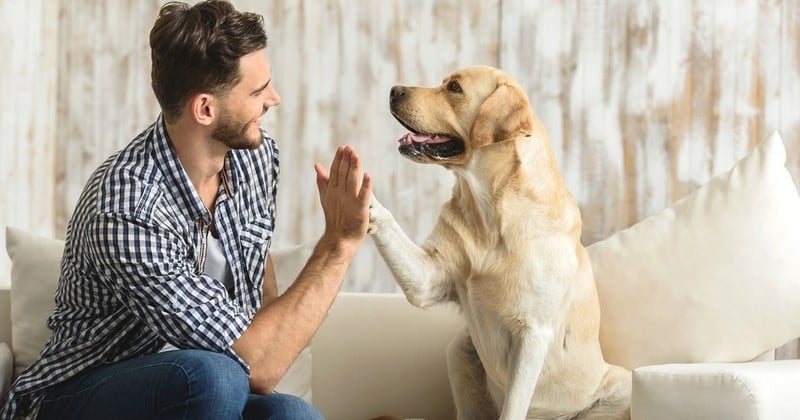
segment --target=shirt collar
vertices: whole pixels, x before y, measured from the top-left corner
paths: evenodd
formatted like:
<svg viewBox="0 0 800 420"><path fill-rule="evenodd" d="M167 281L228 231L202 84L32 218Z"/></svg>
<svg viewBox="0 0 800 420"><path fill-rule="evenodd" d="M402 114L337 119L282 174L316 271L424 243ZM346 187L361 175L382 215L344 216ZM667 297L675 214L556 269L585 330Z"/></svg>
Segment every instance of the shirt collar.
<svg viewBox="0 0 800 420"><path fill-rule="evenodd" d="M192 184L174 149L167 133L163 113L157 119L153 133L153 139L154 153L156 161L163 171L170 191L177 196L178 201L192 220L202 219L207 222L211 221L211 216ZM226 194L232 197L236 190L235 186L237 178L232 161L232 154L230 150L226 155L223 166L221 181Z"/></svg>

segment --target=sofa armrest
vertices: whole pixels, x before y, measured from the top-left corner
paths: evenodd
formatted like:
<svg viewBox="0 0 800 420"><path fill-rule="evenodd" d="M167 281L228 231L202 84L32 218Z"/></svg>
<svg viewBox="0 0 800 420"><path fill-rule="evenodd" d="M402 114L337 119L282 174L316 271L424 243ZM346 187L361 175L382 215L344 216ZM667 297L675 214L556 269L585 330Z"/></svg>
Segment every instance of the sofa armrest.
<svg viewBox="0 0 800 420"><path fill-rule="evenodd" d="M693 419L716 420L744 419L779 420L797 417L800 412L800 401L797 397L797 391L800 387L800 359L738 363L703 363L655 365L636 368L633 372L631 415L632 420L654 420Z"/></svg>
<svg viewBox="0 0 800 420"><path fill-rule="evenodd" d="M4 399L10 388L12 382L14 369L13 354L8 344L1 342L0 343L0 399Z"/></svg>

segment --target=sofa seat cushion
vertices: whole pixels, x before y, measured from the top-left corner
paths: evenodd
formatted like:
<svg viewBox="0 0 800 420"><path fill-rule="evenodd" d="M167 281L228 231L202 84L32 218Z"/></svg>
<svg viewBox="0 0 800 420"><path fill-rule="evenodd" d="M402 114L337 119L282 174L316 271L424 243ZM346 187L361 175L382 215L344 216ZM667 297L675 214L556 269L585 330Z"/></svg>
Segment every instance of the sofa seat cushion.
<svg viewBox="0 0 800 420"><path fill-rule="evenodd" d="M633 389L631 410L632 420L642 419L651 420L697 419L710 420L731 420L740 419L781 420L796 418L800 415L800 398L796 395L800 385L800 360L782 360L776 361L741 363L709 363L656 365L637 368L633 372Z"/></svg>

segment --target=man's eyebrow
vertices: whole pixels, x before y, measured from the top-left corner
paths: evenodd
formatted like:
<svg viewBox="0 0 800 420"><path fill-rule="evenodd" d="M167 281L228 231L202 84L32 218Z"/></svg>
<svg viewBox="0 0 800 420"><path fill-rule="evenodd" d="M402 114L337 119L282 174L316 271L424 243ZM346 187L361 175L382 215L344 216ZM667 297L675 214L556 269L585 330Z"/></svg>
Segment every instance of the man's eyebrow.
<svg viewBox="0 0 800 420"><path fill-rule="evenodd" d="M264 85L258 88L257 88L250 93L255 94L256 94L262 91L268 87L271 82L271 77Z"/></svg>

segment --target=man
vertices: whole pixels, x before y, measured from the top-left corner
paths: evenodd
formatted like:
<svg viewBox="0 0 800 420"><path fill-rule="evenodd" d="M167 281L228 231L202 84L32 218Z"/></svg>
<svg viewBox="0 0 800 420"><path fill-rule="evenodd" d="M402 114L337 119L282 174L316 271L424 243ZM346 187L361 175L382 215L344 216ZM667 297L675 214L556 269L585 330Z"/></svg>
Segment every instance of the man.
<svg viewBox="0 0 800 420"><path fill-rule="evenodd" d="M155 123L97 169L85 187L68 228L55 309L48 322L53 334L38 360L18 378L4 404L2 417L35 416L40 419L139 419L322 418L318 411L298 398L272 392L275 386L321 323L339 289L346 270L367 232L371 181L352 147L339 147L328 170L315 163L316 179L326 227L311 257L291 287L279 298L268 249L272 237L278 172L278 151L274 141L260 127L260 117L271 107L280 103L265 50L267 40L260 15L238 12L227 2L215 0L196 4L170 3L163 6L150 34L152 54L152 86L163 112Z"/></svg>

